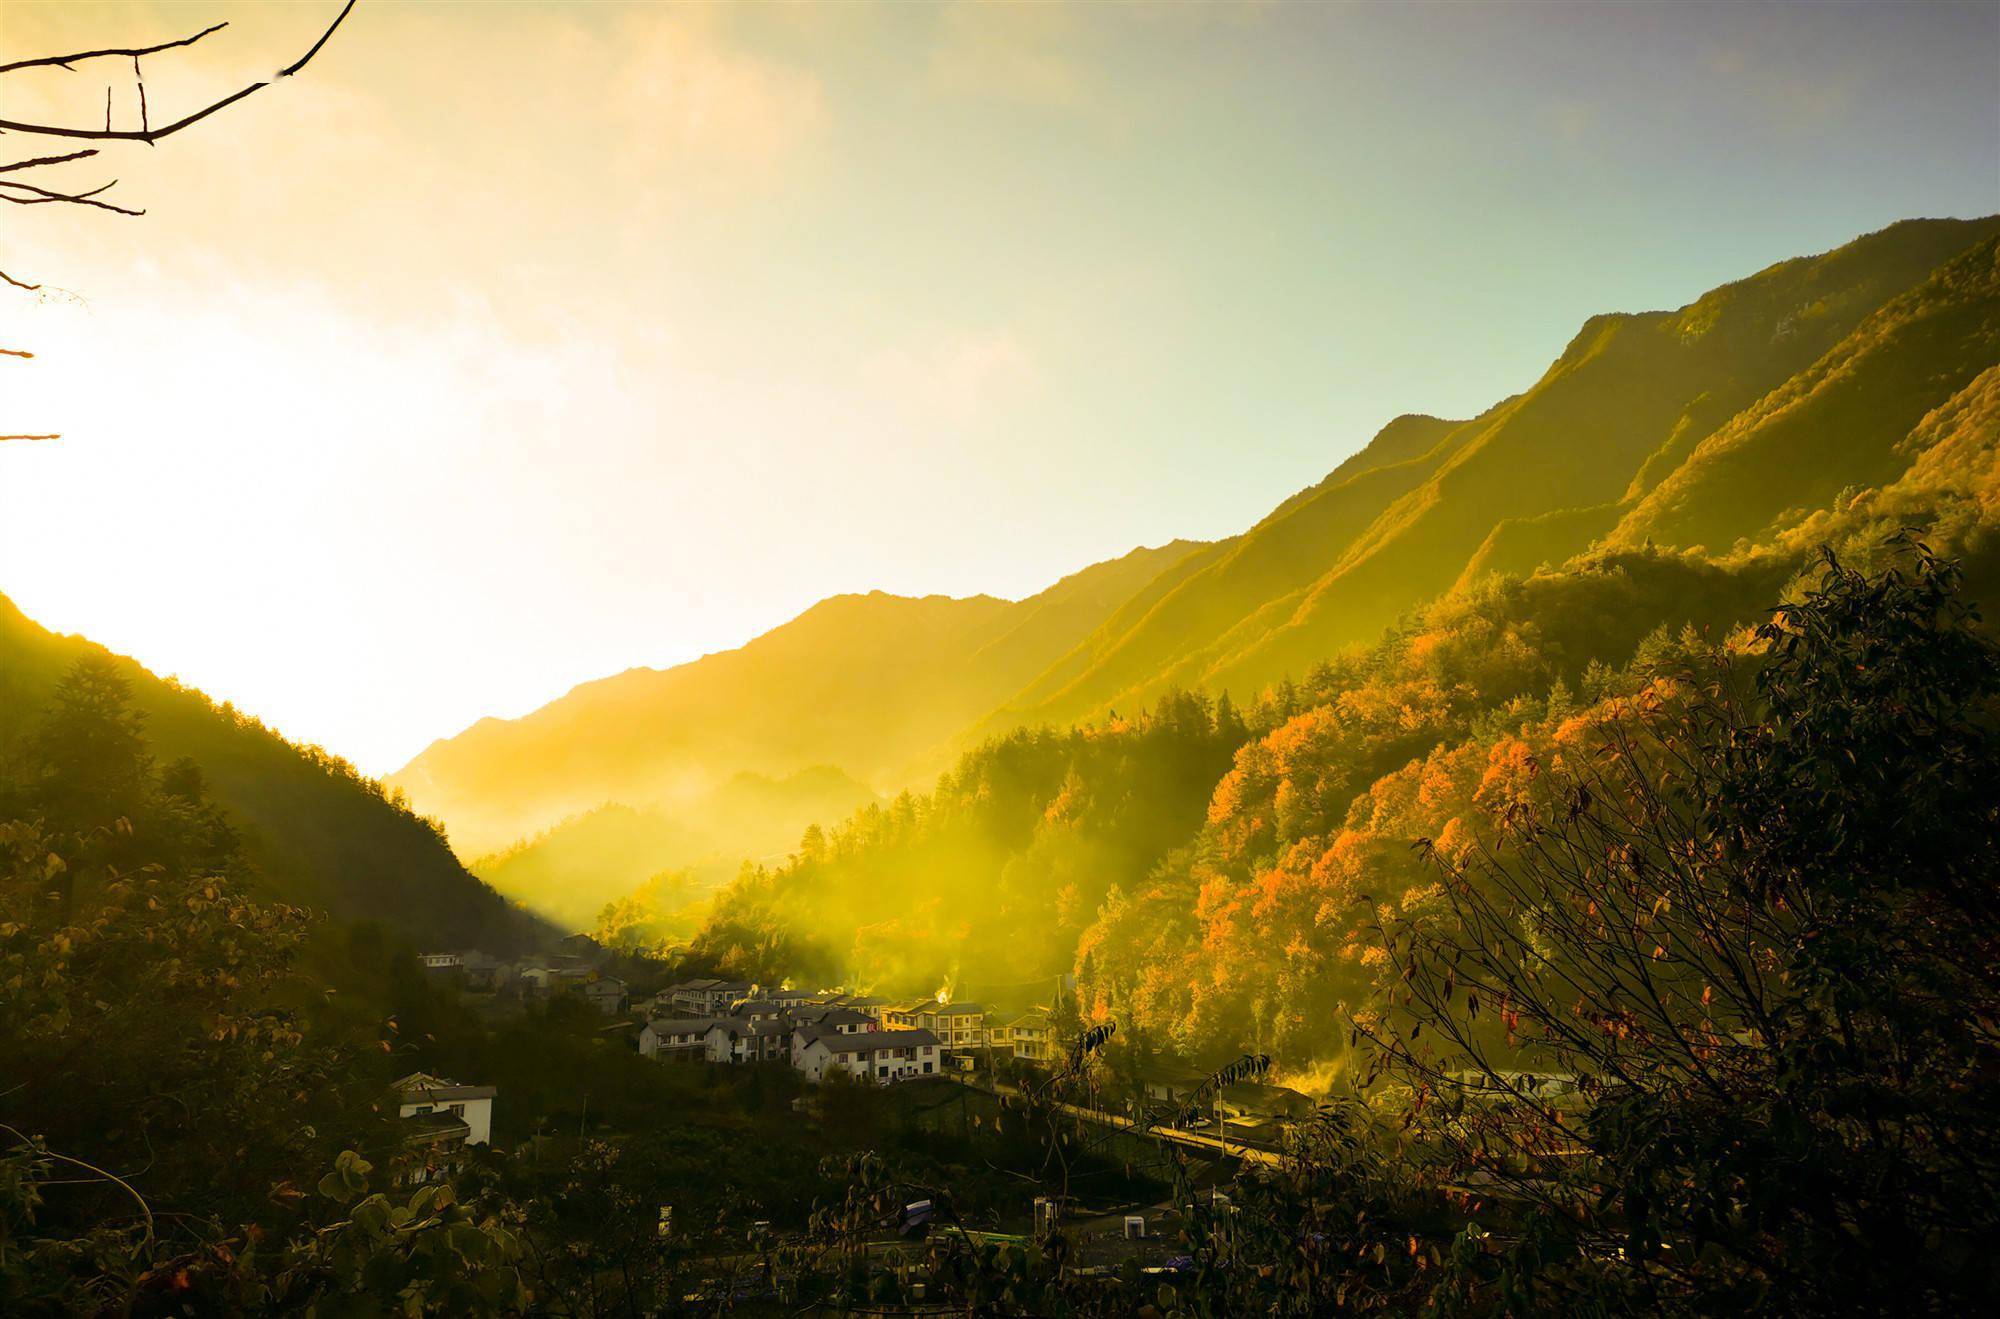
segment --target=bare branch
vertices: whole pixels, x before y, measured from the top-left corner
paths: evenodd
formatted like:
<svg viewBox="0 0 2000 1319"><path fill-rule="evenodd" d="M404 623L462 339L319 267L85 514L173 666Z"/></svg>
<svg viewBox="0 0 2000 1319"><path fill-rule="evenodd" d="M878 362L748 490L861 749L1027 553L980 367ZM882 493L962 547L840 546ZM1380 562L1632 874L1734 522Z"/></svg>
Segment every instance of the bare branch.
<svg viewBox="0 0 2000 1319"><path fill-rule="evenodd" d="M100 148L89 148L65 154L33 158L0 165L0 174L65 163L98 155Z"/></svg>
<svg viewBox="0 0 2000 1319"><path fill-rule="evenodd" d="M91 59L110 57L137 57L172 49L187 47L228 26L227 21L217 23L190 36L140 48L108 48L58 56L46 56L17 61L0 66L0 74L36 67L58 67L72 71L73 64Z"/></svg>
<svg viewBox="0 0 2000 1319"><path fill-rule="evenodd" d="M0 434L0 442L43 442L61 439L60 433L57 434Z"/></svg>
<svg viewBox="0 0 2000 1319"><path fill-rule="evenodd" d="M3 270L0 270L0 281L25 291L38 291L43 287L39 284L25 282L12 276ZM1 353L9 350L0 349Z"/></svg>
<svg viewBox="0 0 2000 1319"><path fill-rule="evenodd" d="M253 83L157 129L146 126L138 130L92 129L0 119L0 131L14 131L46 136L86 139L136 141L152 143L190 126L270 85L277 80L297 73L320 51L352 10L357 0L347 1L332 23L306 53L269 79ZM0 73L36 64L66 66L65 60L79 57L52 57L0 67ZM144 54L149 52L119 51L90 53ZM155 49L188 44L185 40Z"/></svg>
<svg viewBox="0 0 2000 1319"><path fill-rule="evenodd" d="M144 215L144 210L128 208L95 199L99 195L116 185L115 179L94 189L78 193L63 193L16 180L0 179L0 189L11 189L28 195L23 196L0 192L0 200L23 205L58 203L80 204L132 217Z"/></svg>

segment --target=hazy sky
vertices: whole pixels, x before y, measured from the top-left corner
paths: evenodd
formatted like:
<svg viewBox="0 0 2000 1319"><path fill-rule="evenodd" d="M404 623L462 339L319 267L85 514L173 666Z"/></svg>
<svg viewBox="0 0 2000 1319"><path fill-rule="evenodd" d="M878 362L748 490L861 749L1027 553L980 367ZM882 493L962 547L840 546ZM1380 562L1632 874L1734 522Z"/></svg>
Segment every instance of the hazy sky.
<svg viewBox="0 0 2000 1319"><path fill-rule="evenodd" d="M91 635L381 772L485 713L519 714L587 678L736 645L834 591L1020 595L1132 545L1236 532L1407 410L1464 416L1531 382L1590 313L1680 305L1712 285L1906 217L2000 211L2000 5L945 5L363 4L307 72L156 148L75 167L151 213L134 221L55 207L0 207L0 268L77 296L0 295L0 345L37 350L33 363L0 361L0 430L62 430L56 445L0 445L0 588L45 624ZM268 73L308 45L336 4L0 4L0 59L180 35L226 16L230 29L146 68L154 119L216 87ZM8 115L59 102L101 118L104 67L7 82Z"/></svg>

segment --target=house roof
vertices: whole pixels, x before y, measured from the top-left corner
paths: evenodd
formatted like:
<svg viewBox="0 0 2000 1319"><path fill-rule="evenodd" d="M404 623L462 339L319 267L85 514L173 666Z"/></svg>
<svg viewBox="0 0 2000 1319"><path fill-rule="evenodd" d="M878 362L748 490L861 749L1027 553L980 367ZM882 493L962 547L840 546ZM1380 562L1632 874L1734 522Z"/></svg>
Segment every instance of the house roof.
<svg viewBox="0 0 2000 1319"><path fill-rule="evenodd" d="M721 1018L713 1020L707 1033L711 1034L718 1030L725 1031L731 1038L788 1035L792 1028L777 1019L763 1019Z"/></svg>
<svg viewBox="0 0 2000 1319"><path fill-rule="evenodd" d="M984 1015L986 1010L982 1004L975 1002L941 1004L931 1010L940 1016Z"/></svg>
<svg viewBox="0 0 2000 1319"><path fill-rule="evenodd" d="M491 1099L497 1095L497 1088L492 1086L463 1085L451 1080L417 1071L393 1083L393 1088L400 1093L405 1102L433 1102L451 1100Z"/></svg>
<svg viewBox="0 0 2000 1319"><path fill-rule="evenodd" d="M875 1019L869 1014L847 1007L821 1005L797 1009L792 1014L795 1025L821 1027L830 1029L842 1025L858 1025L871 1022Z"/></svg>
<svg viewBox="0 0 2000 1319"><path fill-rule="evenodd" d="M833 1052L875 1052L883 1049L928 1046L937 1046L940 1042L932 1031L919 1029L884 1031L848 1034L812 1029L798 1032L803 1047L822 1041Z"/></svg>
<svg viewBox="0 0 2000 1319"><path fill-rule="evenodd" d="M667 1018L663 1017L649 1020L647 1024L657 1035L676 1034L705 1034L719 1019L709 1017Z"/></svg>

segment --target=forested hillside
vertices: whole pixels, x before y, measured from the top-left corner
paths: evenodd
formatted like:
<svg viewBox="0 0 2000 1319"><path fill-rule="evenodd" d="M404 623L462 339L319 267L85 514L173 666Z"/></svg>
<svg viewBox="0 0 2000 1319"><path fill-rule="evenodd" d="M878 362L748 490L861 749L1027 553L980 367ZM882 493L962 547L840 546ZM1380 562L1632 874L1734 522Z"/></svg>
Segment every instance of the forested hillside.
<svg viewBox="0 0 2000 1319"><path fill-rule="evenodd" d="M522 720L486 722L434 746L390 780L448 825L465 855L496 849L611 802L695 818L702 794L741 770L776 775L831 764L883 794L924 786L952 753L1038 725L1108 727L1178 692L1231 693L1242 705L1332 659L1347 663L1434 602L1467 595L1496 574L1523 578L1593 551L1697 550L1705 561L1737 563L1761 548L1797 557L1831 519L1881 517L1915 499L1919 519L1980 517L1961 487L1991 419L1992 367L2000 358L1996 281L2000 219L1907 221L1823 255L1786 261L1673 310L1592 318L1537 383L1469 421L1407 415L1242 535L1206 545L1177 544L1090 568L1026 602L839 596L741 649L662 672L640 670L583 686ZM759 856L763 840L744 839L735 856ZM682 863L663 849L646 873ZM1647 625L1676 621L1664 608Z"/></svg>
<svg viewBox="0 0 2000 1319"><path fill-rule="evenodd" d="M314 747L301 747L227 704L218 705L198 691L158 678L135 662L79 637L51 634L0 595L0 756L11 755L34 730L63 675L81 659L104 659L127 684L153 755L163 764L187 760L238 833L269 897L322 909L339 921L377 920L427 944L483 947L500 953L534 938L535 924L463 868L436 825L420 817L345 762Z"/></svg>
<svg viewBox="0 0 2000 1319"><path fill-rule="evenodd" d="M1261 1049L1300 1071L1345 1056L1344 1024L1375 1002L1384 955L1378 927L1437 900L1437 858L1472 859L1595 731L1675 698L1704 667L1757 661L1756 627L1819 575L1824 550L1865 571L1907 569L1913 539L1963 564L1967 597L1989 609L2000 594L2000 243L1989 225L1904 225L1825 258L1787 264L1671 315L1614 319L1587 332L1536 390L1469 424L1410 418L1385 432L1381 462L1356 461L1240 539L1187 556L1167 589L1114 616L1081 674L1110 672L1155 629L1213 625L1229 582L1281 583L1308 547L1340 541L1337 494L1394 478L1416 495L1343 562L1443 538L1475 557L1430 559L1434 599L1404 606L1370 645L1312 649L1240 704L1160 678L1122 689L1119 716L1091 715L1063 731L1001 731L969 752L935 787L808 836L786 864L754 870L723 895L698 944L711 961L755 974L804 967L892 991L920 991L956 975L971 989L1073 971L1087 1012L1204 1059ZM1702 359L1639 387L1616 364L1685 354ZM1250 648L1275 657L1314 632L1306 610ZM1538 446L1588 455L1595 469L1560 472L1533 456ZM1522 516L1481 524L1471 515L1510 487ZM1627 384L1646 419L1612 419ZM1946 239L1971 241L1918 272ZM1512 476L1489 449L1533 470Z"/></svg>

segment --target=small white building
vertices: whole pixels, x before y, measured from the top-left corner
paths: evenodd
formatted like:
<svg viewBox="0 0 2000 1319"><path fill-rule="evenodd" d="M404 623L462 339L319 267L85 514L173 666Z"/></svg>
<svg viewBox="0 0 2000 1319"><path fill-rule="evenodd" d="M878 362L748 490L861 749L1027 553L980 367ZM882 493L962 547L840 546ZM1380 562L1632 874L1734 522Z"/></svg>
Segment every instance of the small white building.
<svg viewBox="0 0 2000 1319"><path fill-rule="evenodd" d="M600 977L582 984L579 991L593 1006L606 1015L615 1015L622 1011L628 1002L627 984L622 979L615 977Z"/></svg>
<svg viewBox="0 0 2000 1319"><path fill-rule="evenodd" d="M1033 1063L1047 1063L1054 1060L1056 1052L1051 1034L1048 1010L1035 1007L994 1030L995 1045L1006 1049L1017 1059Z"/></svg>
<svg viewBox="0 0 2000 1319"><path fill-rule="evenodd" d="M467 1130L463 1140L464 1144L489 1144L491 1137L492 1107L498 1091L494 1086L461 1085L450 1080L419 1072L397 1080L393 1087L399 1097L399 1118L411 1118L447 1115L463 1122Z"/></svg>
<svg viewBox="0 0 2000 1319"><path fill-rule="evenodd" d="M978 1049L987 1046L986 1012L982 1004L969 1003L942 1003L921 1015L920 1026L936 1033L944 1047L953 1051Z"/></svg>
<svg viewBox="0 0 2000 1319"><path fill-rule="evenodd" d="M447 971L459 969L464 965L464 954L457 952L433 952L420 955L421 961L426 970Z"/></svg>
<svg viewBox="0 0 2000 1319"><path fill-rule="evenodd" d="M784 1061L790 1054L791 1028L780 1019L749 1020L731 1017L713 1021L705 1035L705 1054L708 1062L733 1064L766 1061Z"/></svg>
<svg viewBox="0 0 2000 1319"><path fill-rule="evenodd" d="M744 999L758 996L759 987L755 983L704 978L679 983L662 992L662 1007L671 1004L673 1010L683 1012L690 1016L719 1016Z"/></svg>
<svg viewBox="0 0 2000 1319"><path fill-rule="evenodd" d="M714 1018L655 1018L647 1022L638 1035L638 1051L643 1056L672 1061L698 1061L705 1058L705 1041L708 1030L717 1023Z"/></svg>
<svg viewBox="0 0 2000 1319"><path fill-rule="evenodd" d="M827 1005L813 1005L792 1010L787 1016L795 1032L799 1029L812 1028L822 1033L830 1032L846 1034L859 1033L875 1030L878 1024L875 1018L862 1011L846 1007Z"/></svg>
<svg viewBox="0 0 2000 1319"><path fill-rule="evenodd" d="M885 1083L940 1073L940 1042L935 1034L927 1030L868 1031L851 1033L823 1032L815 1028L800 1028L793 1033L792 1063L809 1080L817 1083L836 1070L877 1083Z"/></svg>

